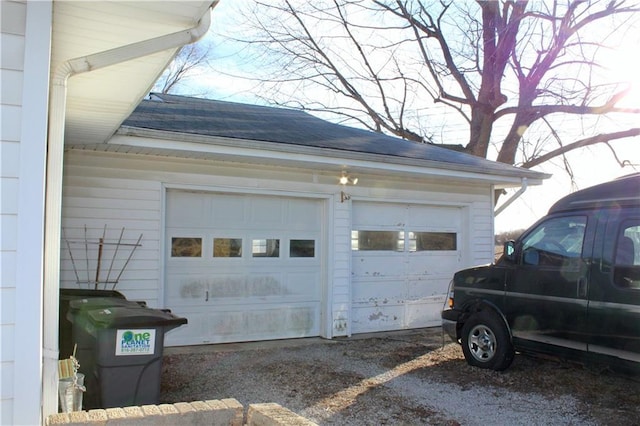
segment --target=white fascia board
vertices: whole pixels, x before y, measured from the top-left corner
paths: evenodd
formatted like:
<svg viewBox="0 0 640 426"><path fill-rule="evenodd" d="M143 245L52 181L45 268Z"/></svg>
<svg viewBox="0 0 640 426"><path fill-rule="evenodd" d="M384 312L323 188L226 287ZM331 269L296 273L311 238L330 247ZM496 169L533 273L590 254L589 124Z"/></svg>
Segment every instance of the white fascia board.
<svg viewBox="0 0 640 426"><path fill-rule="evenodd" d="M486 171L476 167L442 162L349 151L270 142L215 137L191 134L183 134L143 129L122 127L120 133L109 139L108 146L126 146L155 151L159 154L173 153L182 157L231 159L241 161L310 167L320 169L342 170L346 169L418 177L428 177L453 180L483 182L493 184L498 188L520 187L523 178L527 177L529 185L541 185L545 174L514 168L503 174Z"/></svg>

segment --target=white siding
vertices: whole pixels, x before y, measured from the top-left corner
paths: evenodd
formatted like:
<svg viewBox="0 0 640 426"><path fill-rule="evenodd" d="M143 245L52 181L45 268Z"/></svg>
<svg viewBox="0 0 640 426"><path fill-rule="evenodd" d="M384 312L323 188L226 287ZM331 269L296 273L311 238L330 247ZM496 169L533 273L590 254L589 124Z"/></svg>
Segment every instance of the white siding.
<svg viewBox="0 0 640 426"><path fill-rule="evenodd" d="M134 247L123 245L115 253L115 246L105 246L102 256L101 282L105 281L112 258L116 260L108 281L112 281L124 269L116 288L132 300L143 300L153 307L159 306L160 258L160 244L162 187L161 182L122 178L117 171L106 169L97 171L86 170L90 174L79 177L66 175L63 186L63 235L61 259L61 288L93 288L96 276L98 241L106 231L105 240L109 244L118 242L124 227L122 244L135 244L142 234L141 247L137 247L128 266L123 265ZM112 289L113 284L99 284L100 289ZM90 242L87 255L84 244L85 236ZM77 284L76 271L80 282ZM72 265L71 256L75 259Z"/></svg>
<svg viewBox="0 0 640 426"><path fill-rule="evenodd" d="M0 380L0 424L39 424L41 417L42 394L38 391L42 388L41 364L42 360L42 300L41 291L43 223L44 164L48 90L50 35L42 29L49 28L51 20L51 4L46 2L3 1L0 5L1 30L0 37L1 71L0 116L2 120L0 127L0 289L1 310L0 317Z"/></svg>
<svg viewBox="0 0 640 426"><path fill-rule="evenodd" d="M2 81L0 85L0 115L2 122L0 126L0 199L0 263L2 267L0 278L0 299L2 303L2 310L0 318L0 368L2 372L0 376L0 424L13 424L15 354L16 282L18 199L17 191L19 179L20 140L22 103L22 86L26 5L12 2L3 2L0 6L1 30L0 36Z"/></svg>
<svg viewBox="0 0 640 426"><path fill-rule="evenodd" d="M335 200L333 238L333 259L330 259L329 263L333 268L333 286L331 296L332 328L331 333L327 337L347 336L351 334L350 328L351 292L350 280L351 272L351 251L350 244L351 222L351 201L341 202L339 196L335 196Z"/></svg>
<svg viewBox="0 0 640 426"><path fill-rule="evenodd" d="M493 208L489 198L483 201L477 201L472 204L471 208L474 213L471 217L472 221L470 229L471 246L473 247L471 262L472 266L489 263L493 261L494 245L494 223L493 216L488 214ZM481 215L480 212L487 212Z"/></svg>

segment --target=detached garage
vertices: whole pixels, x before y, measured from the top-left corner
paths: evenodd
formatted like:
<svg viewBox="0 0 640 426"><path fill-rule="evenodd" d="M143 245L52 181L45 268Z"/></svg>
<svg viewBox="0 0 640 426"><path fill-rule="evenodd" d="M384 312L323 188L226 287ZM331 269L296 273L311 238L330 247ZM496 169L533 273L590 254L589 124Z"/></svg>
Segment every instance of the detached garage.
<svg viewBox="0 0 640 426"><path fill-rule="evenodd" d="M63 206L63 227L65 238L102 234L104 228L126 228L131 236L143 235L140 246L115 288L131 299L144 300L152 307L168 308L189 320L187 325L167 333L165 343L170 346L320 336L329 338L367 332L437 326L451 275L458 269L493 260L494 190L541 183L546 175L493 162L429 144L419 144L379 134L329 123L299 111L166 95L154 95L143 101L107 143L66 142ZM75 266L68 252L62 249L61 287L78 287L77 276L91 275L93 262Z"/></svg>

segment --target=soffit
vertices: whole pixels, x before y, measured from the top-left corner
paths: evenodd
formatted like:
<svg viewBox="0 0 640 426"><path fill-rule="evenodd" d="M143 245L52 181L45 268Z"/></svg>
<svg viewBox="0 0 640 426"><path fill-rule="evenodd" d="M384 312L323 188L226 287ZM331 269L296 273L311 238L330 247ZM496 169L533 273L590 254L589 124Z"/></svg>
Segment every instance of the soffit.
<svg viewBox="0 0 640 426"><path fill-rule="evenodd" d="M52 52L51 75L66 61L146 40L193 27L207 11L213 0L199 1L64 1L53 1ZM65 142L82 143L105 143L145 95L176 53L176 48L165 51L96 70L72 76L68 79L65 130Z"/></svg>

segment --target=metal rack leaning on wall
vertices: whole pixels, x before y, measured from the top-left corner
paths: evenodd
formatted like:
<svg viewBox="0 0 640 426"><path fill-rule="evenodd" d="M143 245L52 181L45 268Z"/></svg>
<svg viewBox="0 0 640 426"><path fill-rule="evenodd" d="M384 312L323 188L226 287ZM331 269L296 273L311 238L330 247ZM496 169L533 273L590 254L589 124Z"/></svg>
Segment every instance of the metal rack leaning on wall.
<svg viewBox="0 0 640 426"><path fill-rule="evenodd" d="M142 232L135 243L129 242L125 238L125 227L121 229L118 238L107 238L107 225L103 227L102 235L96 238L91 239L85 224L83 238L67 238L64 228L62 232L64 241L76 279L76 283L80 286L86 285L90 289L115 290L116 286L138 247L141 247ZM80 277L86 274L86 280ZM95 269L90 266L95 263Z"/></svg>

